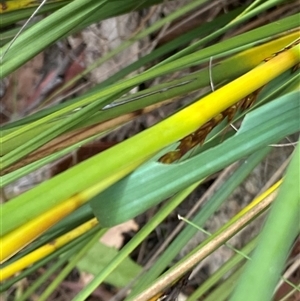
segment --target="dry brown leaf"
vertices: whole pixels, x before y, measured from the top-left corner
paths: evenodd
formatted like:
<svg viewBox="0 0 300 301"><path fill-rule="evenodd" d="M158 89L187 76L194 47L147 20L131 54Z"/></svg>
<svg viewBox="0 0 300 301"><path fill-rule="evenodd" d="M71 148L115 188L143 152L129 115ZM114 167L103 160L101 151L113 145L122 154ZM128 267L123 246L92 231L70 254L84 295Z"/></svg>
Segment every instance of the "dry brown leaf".
<svg viewBox="0 0 300 301"><path fill-rule="evenodd" d="M116 226L107 231L105 235L101 238L101 242L108 246L114 247L118 249L123 245L124 238L122 234L123 233L131 231L131 230L136 231L138 230L138 225L134 220L130 220L126 222Z"/></svg>

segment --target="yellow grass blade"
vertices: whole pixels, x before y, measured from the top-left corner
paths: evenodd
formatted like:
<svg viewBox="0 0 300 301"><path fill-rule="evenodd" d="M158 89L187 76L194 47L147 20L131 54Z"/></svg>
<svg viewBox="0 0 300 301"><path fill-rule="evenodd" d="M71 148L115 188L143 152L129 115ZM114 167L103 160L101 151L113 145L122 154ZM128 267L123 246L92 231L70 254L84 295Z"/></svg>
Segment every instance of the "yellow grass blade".
<svg viewBox="0 0 300 301"><path fill-rule="evenodd" d="M134 164L130 164L122 170L105 179L97 184L75 195L41 215L12 231L0 239L0 248L2 252L0 254L0 263L4 262L46 231L52 226L85 203L98 193L111 185L128 173L128 169L131 170L139 165L141 162L135 162Z"/></svg>
<svg viewBox="0 0 300 301"><path fill-rule="evenodd" d="M1 264L19 251L38 237L52 226L72 212L78 208L83 204L85 200L79 195L75 195L66 201L60 204L36 218L9 233L0 239L0 246L1 250L0 257Z"/></svg>
<svg viewBox="0 0 300 301"><path fill-rule="evenodd" d="M3 268L0 272L0 281L6 280L8 278L12 276L16 273L31 265L41 259L52 253L59 248L60 248L76 238L87 232L98 224L97 218L94 218L89 221L60 237L39 248L27 255L7 266Z"/></svg>
<svg viewBox="0 0 300 301"><path fill-rule="evenodd" d="M184 258L167 273L163 275L152 285L137 296L129 299L133 301L141 301L148 300L161 291L169 284L183 275L197 264L201 260L202 260L223 244L234 235L257 215L258 215L270 205L274 199L282 180L280 180L254 200L213 235L204 242L200 245L203 247L197 249L193 254L186 255L189 258Z"/></svg>
<svg viewBox="0 0 300 301"><path fill-rule="evenodd" d="M30 8L31 7L35 7L39 6L41 1L33 0L23 0L9 1L5 1L5 0L0 2L0 14L3 13L14 11L22 9ZM64 1L66 0L52 0L48 1L46 2L48 3L50 3Z"/></svg>

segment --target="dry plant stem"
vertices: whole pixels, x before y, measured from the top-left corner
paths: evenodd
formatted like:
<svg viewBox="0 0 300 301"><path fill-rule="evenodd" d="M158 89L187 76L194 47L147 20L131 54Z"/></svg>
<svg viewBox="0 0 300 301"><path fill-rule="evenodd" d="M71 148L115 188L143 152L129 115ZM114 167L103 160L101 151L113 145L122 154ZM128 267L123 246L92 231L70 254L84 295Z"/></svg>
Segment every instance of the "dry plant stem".
<svg viewBox="0 0 300 301"><path fill-rule="evenodd" d="M292 146L295 149L298 143L298 141L296 142L292 142L289 137L284 138L289 141L288 142L288 143L275 144L271 144L270 146L275 147L288 147ZM299 137L300 139L300 136Z"/></svg>
<svg viewBox="0 0 300 301"><path fill-rule="evenodd" d="M143 51L147 50L147 53L151 53L154 48L155 48L159 41L165 34L165 33L168 29L170 25L170 23L166 23L160 31L156 38L148 45L146 45L141 49L139 50L137 54L141 53ZM146 17L142 20L141 24L138 28L131 36L131 38L135 38L133 37L148 25L146 24L151 18L157 10L157 7L151 7L149 12Z"/></svg>
<svg viewBox="0 0 300 301"><path fill-rule="evenodd" d="M281 278L275 290L276 291L277 291L279 287L283 284L284 280L284 279L288 279L292 274L298 270L299 270L300 264L300 254L298 254L294 263L289 267Z"/></svg>
<svg viewBox="0 0 300 301"><path fill-rule="evenodd" d="M151 53L157 45L159 41L163 36L164 38L164 36L170 25L170 23L166 23L160 31L156 38L155 39L150 45L151 46L147 47L148 53Z"/></svg>
<svg viewBox="0 0 300 301"><path fill-rule="evenodd" d="M201 205L209 199L220 186L224 183L226 178L237 168L238 164L234 163L228 167L223 171L221 173L218 177L205 193L203 195L190 210L186 216L187 220L188 219L199 209ZM154 262L161 253L162 253L172 240L182 229L186 224L185 222L181 221L180 222L177 226L167 238L160 246L153 256L150 258L146 266L145 265L145 269L148 269Z"/></svg>
<svg viewBox="0 0 300 301"><path fill-rule="evenodd" d="M298 142L289 142L291 143L277 144L273 144L269 145L275 148L276 146L277 148L282 147L289 147L291 146L295 148L297 146Z"/></svg>
<svg viewBox="0 0 300 301"><path fill-rule="evenodd" d="M147 27L147 23L153 16L157 11L157 6L152 6L149 11L147 15L144 17L140 23L139 27L137 27L135 31L129 36L129 39L132 39L143 30Z"/></svg>
<svg viewBox="0 0 300 301"><path fill-rule="evenodd" d="M215 89L212 76L212 65L213 57L210 57L209 64L209 72L210 86L213 93L215 90Z"/></svg>
<svg viewBox="0 0 300 301"><path fill-rule="evenodd" d="M86 69L90 69L89 70L85 70L78 75L74 78L65 84L64 85L45 100L45 103L51 102L52 99L56 97L65 89L66 89L75 82L75 81L85 77L86 75L99 66L98 62L95 66L95 61L94 63L89 65ZM128 37L128 41L132 39L133 39L145 29L147 24L148 19L149 21L157 9L156 7L153 7L148 14L141 23L139 27L137 28L135 32ZM114 66L113 70L118 70L121 66L122 63L119 63ZM131 55L130 58L142 52L145 49L140 49L138 52ZM111 55L108 59L109 60L113 59ZM104 75L108 74L111 70L106 73L104 73Z"/></svg>
<svg viewBox="0 0 300 301"><path fill-rule="evenodd" d="M168 274L161 277L152 285L142 293L132 300L136 301L142 301L147 300L154 296L161 291L170 283L174 281L191 269L198 263L223 244L254 218L266 209L272 202L275 198L277 193L276 190L246 213L237 221L224 231L218 236L213 240L208 243L202 248L188 258L182 263L172 268Z"/></svg>
<svg viewBox="0 0 300 301"><path fill-rule="evenodd" d="M71 50L71 53L65 57L60 65L61 66L58 66L54 72L54 74L53 78L49 81L47 83L43 89L42 90L39 96L34 99L32 103L22 112L22 115L26 115L33 112L35 109L40 107L46 97L54 90L58 87L63 84L63 79L67 70L74 61L78 59L78 58L83 52L85 48L85 44L81 43L75 49Z"/></svg>
<svg viewBox="0 0 300 301"><path fill-rule="evenodd" d="M174 31L175 31L181 28L187 23L188 23L195 18L213 8L215 10L217 5L221 5L223 4L223 0L218 0L220 1L215 1L207 5L206 5L201 9L195 10L195 12L190 15L186 18L183 19L175 25L170 28L166 33L166 35L168 35ZM229 2L229 3L234 1L226 1Z"/></svg>
<svg viewBox="0 0 300 301"><path fill-rule="evenodd" d="M292 290L286 295L284 295L286 296L282 298L278 301L288 301L292 299L288 299L293 296L293 294L298 290L294 289ZM300 283L298 283L298 288L300 285ZM296 301L299 300L298 298Z"/></svg>
<svg viewBox="0 0 300 301"><path fill-rule="evenodd" d="M68 99L69 98L76 93L78 93L82 91L84 89L90 88L91 84L91 82L88 82L81 84L72 89L68 92L63 95L60 96L53 100L52 102L45 105L41 106L41 109L45 109L53 106L60 103L64 100Z"/></svg>
<svg viewBox="0 0 300 301"><path fill-rule="evenodd" d="M261 194L274 184L279 178L281 178L290 161L292 157L292 155L290 155L281 165L278 169L271 177L261 189L257 194L257 196Z"/></svg>
<svg viewBox="0 0 300 301"><path fill-rule="evenodd" d="M213 194L222 184L231 173L237 168L238 164L234 163L222 171L217 178L209 188L191 209L186 216L187 220L198 210L200 206L210 198ZM139 274L141 275L148 270L157 258L165 249L176 235L182 230L186 223L181 221L177 226L161 245L159 247L144 267L142 272ZM130 283L130 284L123 288L112 298L108 301L119 301L126 296L126 294L128 291L134 284L137 281L135 280Z"/></svg>
<svg viewBox="0 0 300 301"><path fill-rule="evenodd" d="M2 249L0 253L0 263L4 262L31 242L41 236L44 232L67 216L69 214L91 199L91 198L107 188L134 169L142 163L142 160L132 163L118 172L110 176L108 176L103 180L76 194L70 197L63 202L55 206L27 222L1 237L0 242ZM3 269L0 274L0 277L3 277Z"/></svg>
<svg viewBox="0 0 300 301"><path fill-rule="evenodd" d="M277 18L282 18L287 15L292 15L293 13L297 13L299 10L299 4L296 2L292 3L290 3L277 9L272 12L268 12L267 16L268 20L273 20ZM265 18L259 18L254 21L250 22L242 27L231 33L225 36L228 37L238 35L251 30L251 29L256 28L263 25L264 24L268 23Z"/></svg>
<svg viewBox="0 0 300 301"><path fill-rule="evenodd" d="M140 110L120 116L111 120L82 129L76 130L70 133L64 135L55 139L43 146L39 149L35 151L27 157L6 169L1 170L0 174L4 175L22 167L45 157L61 150L78 142L110 129L120 126L144 114L148 113L164 104L171 102L167 99L167 101L155 104Z"/></svg>

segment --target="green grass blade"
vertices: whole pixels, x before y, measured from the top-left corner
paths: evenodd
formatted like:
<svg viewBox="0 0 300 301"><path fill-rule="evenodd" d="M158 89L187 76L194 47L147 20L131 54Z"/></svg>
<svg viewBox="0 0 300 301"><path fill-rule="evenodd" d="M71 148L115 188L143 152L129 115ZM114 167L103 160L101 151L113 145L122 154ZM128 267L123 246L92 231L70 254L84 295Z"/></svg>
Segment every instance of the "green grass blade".
<svg viewBox="0 0 300 301"><path fill-rule="evenodd" d="M27 19L33 14L36 9L36 7L34 8L27 8L15 11L5 13L1 14L1 19L0 28L2 28L21 20ZM38 15L53 11L60 8L65 5L69 3L71 0L65 0L67 1L62 1L58 3L47 3L41 8L37 14ZM20 29L19 27L18 30Z"/></svg>
<svg viewBox="0 0 300 301"><path fill-rule="evenodd" d="M248 300L265 301L271 300L274 292L274 289L279 279L291 247L300 230L299 224L300 216L299 206L300 202L300 192L299 188L300 170L300 146L298 144L288 168L283 184L273 205L259 239L258 245L255 251L251 262L249 262L244 273L239 281L236 289L230 299L232 301ZM298 110L298 121L300 116Z"/></svg>
<svg viewBox="0 0 300 301"><path fill-rule="evenodd" d="M108 0L95 1L91 0L74 0L57 11L56 13L49 16L38 23L31 27L20 35L11 46L8 50L9 45L6 45L0 49L1 58L5 54L6 54L1 62L1 78L3 78L23 64L46 47L50 45L72 30L72 28L83 21L90 13L102 7ZM55 26L58 22L60 25L59 29Z"/></svg>
<svg viewBox="0 0 300 301"><path fill-rule="evenodd" d="M78 294L73 301L78 301L85 300L86 297L90 295L93 290L120 264L145 238L148 235L182 202L200 183L195 183L186 189L180 192L171 198L141 230L132 238L130 242L126 244L115 258L87 285L87 287Z"/></svg>
<svg viewBox="0 0 300 301"><path fill-rule="evenodd" d="M270 150L270 148L265 148L255 153L241 162L239 167L221 187L217 191L201 208L192 221L199 226L203 226L207 220L223 203L230 195L246 178L254 168L266 155ZM160 257L151 268L147 274L141 277L132 292L134 294L140 292L145 288L163 272L192 237L197 233L197 229L188 225L175 239L169 246L167 249Z"/></svg>
<svg viewBox="0 0 300 301"><path fill-rule="evenodd" d="M31 274L39 268L50 262L52 260L69 251L73 249L82 248L87 242L91 236L101 229L102 228L98 225L92 229L88 232L77 238L73 241L57 250L57 251L51 254L45 258L41 260L7 281L0 284L0 292L7 290L9 288L15 283ZM3 264L3 267L9 265L9 264L14 261L9 260Z"/></svg>
<svg viewBox="0 0 300 301"><path fill-rule="evenodd" d="M213 274L202 284L201 284L199 288L197 288L187 300L188 301L196 301L205 294L219 281L224 277L226 277L226 274L230 272L232 273L232 270L236 268L236 266L245 260L244 256L240 254L236 254L230 258L222 267ZM250 242L241 250L243 254L249 255L255 247L257 244L257 237ZM205 301L209 301L207 300L205 299ZM218 300L220 299L216 299L214 300Z"/></svg>
<svg viewBox="0 0 300 301"><path fill-rule="evenodd" d="M217 37L226 32L230 29L248 20L254 16L275 5L281 2L283 2L282 0L279 0L275 1L265 1L265 3L259 7L251 11L246 14L236 18L231 22L224 26L225 27L220 28L213 33L204 38L190 46L178 52L172 56L168 58L162 62L156 65L155 68L164 64L171 61L177 60L177 59L193 52L198 48L208 43ZM252 33L253 39L256 35L257 29L252 30L247 33L253 32ZM266 26L266 32L264 33L269 32L269 31ZM284 20L280 20L277 22L281 22ZM283 23L281 25L285 26L283 24ZM272 25L275 25L275 21L274 24Z"/></svg>
<svg viewBox="0 0 300 301"><path fill-rule="evenodd" d="M217 301L215 300L222 301L227 301L229 296L233 290L238 280L241 276L244 271L244 266L242 266L214 289L206 298L205 301Z"/></svg>
<svg viewBox="0 0 300 301"><path fill-rule="evenodd" d="M261 107L247 115L238 133L233 137L228 139L221 144L194 157L177 164L165 165L155 162L151 162L137 170L128 177L120 181L115 185L109 188L91 201L91 205L95 214L103 226L112 226L134 217L160 202L170 196L177 191L183 189L196 181L213 173L265 146L272 143L276 143L287 135L299 131L300 125L298 121L299 109L298 92L291 93Z"/></svg>
<svg viewBox="0 0 300 301"><path fill-rule="evenodd" d="M40 294L39 301L45 301L51 294L53 292L72 270L83 256L86 256L86 254L99 240L105 233L108 230L104 229L100 229L95 235L90 238L90 240L75 254L71 254L74 255L67 258L69 258L69 262L63 269L55 279L51 283L44 292L43 292L41 296Z"/></svg>

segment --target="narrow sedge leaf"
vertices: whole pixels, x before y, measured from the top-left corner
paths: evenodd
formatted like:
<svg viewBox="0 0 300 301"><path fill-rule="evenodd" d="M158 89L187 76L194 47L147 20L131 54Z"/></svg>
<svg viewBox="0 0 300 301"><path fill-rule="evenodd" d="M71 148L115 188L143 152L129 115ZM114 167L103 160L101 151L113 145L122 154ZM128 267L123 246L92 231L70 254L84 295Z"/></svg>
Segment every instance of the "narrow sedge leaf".
<svg viewBox="0 0 300 301"><path fill-rule="evenodd" d="M89 118L84 118L76 127L82 127L105 121L123 114L144 108L146 106L161 101L197 90L202 87L207 87L210 81L207 69L170 82L164 83L149 89L137 93L133 96L141 98L132 101L132 95L127 97L123 98L124 102L128 101L127 104L110 109L98 112ZM262 61L266 57L277 51L297 38L299 33L295 32L280 38L249 49L225 60L213 67L211 73L215 85L228 80L233 79L241 75L250 70ZM21 150L19 147L25 148L28 143L35 144L34 140L41 140L39 134L43 133L49 140L50 135L45 133L49 129L54 130L56 124L61 131L61 118L51 123L46 120L41 124L34 126L32 122L30 129L22 128L23 132L12 132L13 136L8 140L4 141L6 138L7 131L3 131L2 147L0 150L0 155L4 155L12 151L20 156ZM26 158L27 165L32 159L33 154ZM7 173L12 166L2 172ZM48 149L49 143L42 147ZM4 185L5 177L2 184L0 182L0 186ZM57 148L57 143L52 140ZM217 44L220 48L222 51L221 45ZM66 124L70 125L70 121ZM78 121L78 117L75 119ZM97 95L96 91L94 94Z"/></svg>
<svg viewBox="0 0 300 301"><path fill-rule="evenodd" d="M227 275L241 263L246 259L243 255L237 253L233 256L221 267L213 274L199 287L193 292L191 296L188 297L187 301L196 301L205 294L217 284L222 278L225 279ZM247 244L241 251L243 254L250 255L250 254L257 244L257 237L255 237L252 241ZM218 301L220 300L218 299L214 299Z"/></svg>
<svg viewBox="0 0 300 301"><path fill-rule="evenodd" d="M170 285L174 281L196 266L201 261L227 241L234 235L246 226L253 218L258 216L272 203L275 192L274 192L276 184L262 194L235 216L211 236L203 242L161 276L145 290L137 296L131 296L125 300L128 301L142 301L147 300L166 287L166 285Z"/></svg>
<svg viewBox="0 0 300 301"><path fill-rule="evenodd" d="M97 225L87 232L76 238L60 248L55 250L54 252L44 258L43 258L16 275L12 278L6 281L0 285L0 290L1 292L9 288L20 280L30 275L35 271L41 267L46 265L54 259L56 259L60 256L65 254L74 249L78 251L88 242L88 240L101 229L98 223ZM9 265L23 257L25 255L21 254L24 255L17 258L19 259L12 258L10 261L3 264L3 268Z"/></svg>
<svg viewBox="0 0 300 301"><path fill-rule="evenodd" d="M66 234L43 246L29 254L23 257L9 265L8 265L1 269L0 277L0 281L6 280L8 278L12 276L16 273L33 264L34 263L47 256L76 238L87 232L98 224L97 220L94 218L71 231Z"/></svg>
<svg viewBox="0 0 300 301"><path fill-rule="evenodd" d="M193 222L200 226L204 226L206 221L212 216L231 194L247 177L250 173L268 153L270 151L270 147L266 147L254 153L250 156L242 160L239 167L201 208L197 213L193 219ZM147 273L139 278L132 291L132 294L140 293L144 289L162 273L172 262L182 249L194 235L196 235L197 230L191 227L185 227L170 244L164 252L153 265Z"/></svg>
<svg viewBox="0 0 300 301"><path fill-rule="evenodd" d="M28 0L6 1L4 0L0 7L0 13L6 13L12 11L23 9L31 7L36 7L41 4L39 3L42 1L34 0ZM64 0L48 0L47 3L47 4L55 2L66 1Z"/></svg>
<svg viewBox="0 0 300 301"><path fill-rule="evenodd" d="M106 178L113 179L116 183L122 177L113 175L120 173L123 177L160 150L193 132L212 118L273 79L296 64L300 61L299 44L273 58L269 61L258 66L254 69L223 87L154 126L123 142L79 164L73 168L60 174L48 181L43 183L29 191L2 205L1 215L2 225L2 235L22 225L24 221L35 217L55 206L75 194L102 181L107 182ZM21 206L24 210L15 210ZM98 190L95 195L102 191ZM114 184L113 180L109 184ZM103 185L106 189L108 186Z"/></svg>
<svg viewBox="0 0 300 301"><path fill-rule="evenodd" d="M0 240L1 250L0 258L1 262L5 261L17 252L42 234L52 226L57 223L83 204L88 201L91 197L111 184L111 182L115 182L117 178L124 176L124 171L127 175L127 171L126 169L109 177L97 184L73 196L69 199L33 219L16 229L10 232ZM132 169L133 165L129 165L129 168Z"/></svg>
<svg viewBox="0 0 300 301"><path fill-rule="evenodd" d="M86 253L94 244L98 242L101 237L106 233L106 229L100 229L83 245L79 242L76 248L72 248L57 259L55 263L48 267L46 271L34 282L30 286L16 301L25 301L40 287L53 275L55 278L47 288L43 292L39 297L39 301L46 301L51 294L56 290L59 285L70 273L74 268L76 264ZM60 267L60 270L57 276L52 274ZM97 230L97 227L92 228Z"/></svg>
<svg viewBox="0 0 300 301"><path fill-rule="evenodd" d="M77 249L72 249L71 252L68 252L62 256L53 264L43 272L45 273L41 274L39 278L32 283L31 284L25 291L23 291L21 296L17 299L14 301L25 301L29 299L34 293L37 290L43 285L44 285L49 278L55 273L58 269L62 269L68 260L69 257L77 252L78 252L79 248ZM53 285L53 282L50 284Z"/></svg>
<svg viewBox="0 0 300 301"><path fill-rule="evenodd" d="M158 59L164 55L166 55L171 51L176 49L181 46L183 46L197 37L202 36L212 31L218 26L222 26L230 20L232 19L232 16L238 14L235 9L234 12L230 12L217 18L211 22L196 28L190 32L190 31L185 34L158 48L124 68L89 90L89 93L94 93L100 89L109 85L115 83L131 73L137 70L142 67L148 63L152 62L156 59ZM75 97L67 102L61 103L42 110L34 113L19 120L13 121L8 124L3 125L2 129L4 134L6 129L12 128L22 124L28 123L59 110L60 108L68 106L71 101L75 103L79 99ZM141 91L134 94L135 97L145 91ZM277 50L270 50L271 54ZM145 90L147 91L151 91L148 89ZM283 44L284 45L288 44L287 43Z"/></svg>
<svg viewBox="0 0 300 301"><path fill-rule="evenodd" d="M217 301L215 300L222 301L228 301L228 298L230 294L233 290L236 283L242 274L244 270L244 265L239 268L225 280L216 287L205 299L205 301Z"/></svg>
<svg viewBox="0 0 300 301"><path fill-rule="evenodd" d="M62 203L41 215L23 225L1 238L0 241L1 250L0 257L0 263L2 263L8 259L12 256L17 252L26 246L46 231L52 226L58 222L83 204L85 200L79 195L77 195Z"/></svg>
<svg viewBox="0 0 300 301"><path fill-rule="evenodd" d="M207 69L170 82L164 83L146 90L136 93L133 98L140 97L140 99L132 100L132 95L122 99L129 102L127 104L99 112L90 117L83 120L84 124L80 123L81 127L86 126L105 121L123 114L138 110L148 105L187 93L209 85L210 81ZM215 85L230 79L233 79L243 74L259 64L264 59L293 41L299 36L299 32L294 32L290 34L244 51L224 60L212 68L212 77ZM22 132L17 130L18 125L22 122L27 123L31 120L34 121L39 117L48 116L56 109L51 108L10 124L4 126L2 145L0 153L3 156L9 152L16 149L20 146L24 146L27 142L32 140L41 133L61 122L61 119L50 122L48 119L41 123L34 125L31 121L31 127L26 130L22 127ZM205 55L199 57L209 57L214 54L210 52L218 48L220 52L225 52L224 43L221 43L209 48ZM12 131L13 136L8 141L6 135L12 130L5 130L6 127L17 127ZM101 99L101 91L98 95L98 89L92 93ZM65 103L56 108L59 112L59 108L66 107ZM230 46L237 47L237 44L231 45L235 41L231 40ZM83 97L72 100L72 102L80 101ZM241 39L241 43L246 43L245 39ZM88 98L89 102L93 99ZM202 49L201 53L205 52Z"/></svg>
<svg viewBox="0 0 300 301"><path fill-rule="evenodd" d="M299 113L300 106L298 93L291 93L261 107L247 115L243 123L241 128L236 135L228 139L221 144L191 158L179 163L168 165L155 162L149 162L124 179L120 181L91 200L91 206L101 225L106 227L121 223L138 215L180 190L190 185L196 181L213 173L218 171L245 156L249 155L255 151L272 143L276 143L287 135L294 133L300 130Z"/></svg>
<svg viewBox="0 0 300 301"><path fill-rule="evenodd" d="M18 37L12 45L6 45L0 48L0 53L1 59L4 54L5 55L1 61L1 74L0 78L3 78L26 62L27 61L52 43L56 41L69 32L77 25L81 23L89 14L98 9L105 4L107 0L96 1L90 0L74 0L53 14L42 20L25 31ZM56 26L59 21L60 25L59 28Z"/></svg>
<svg viewBox="0 0 300 301"><path fill-rule="evenodd" d="M176 60L176 64L172 63L166 64L158 68L157 67L139 75L121 82L119 82L117 86L108 87L103 91L98 91L98 93L92 93L97 97L90 97L93 95L86 96L82 99L77 100L75 104L68 106L68 110L60 110L59 115L54 113L50 120L48 114L46 121L48 122L81 106L84 106L100 98L106 97L112 94L117 88L120 92L127 88L133 87L144 81L190 66L194 66L205 61L209 58L218 56L231 50L236 49L251 43L257 44L257 40L261 41L263 39L282 32L289 29L295 28L298 24L299 16L292 16L278 22L273 23L232 38L224 41L215 45L210 46L185 57ZM252 68L258 64L257 60L257 56L250 55L241 65L244 66L246 63L248 67ZM285 46L280 43L280 39L278 39L279 44L277 49L272 48L275 46L270 46L270 53L265 55L267 56L279 50ZM32 127L27 129L32 131ZM23 131L18 134L24 134ZM259 62L264 59L262 57ZM39 122L36 126L40 126ZM5 137L4 141L9 137ZM265 48L263 51L267 51Z"/></svg>
<svg viewBox="0 0 300 301"><path fill-rule="evenodd" d="M199 182L192 185L186 189L180 192L171 198L153 217L122 249L106 266L105 268L101 270L89 284L76 296L76 300L83 300L89 296L99 285L101 283L108 277L129 254L140 244L144 241L145 237L149 235L178 205L200 184Z"/></svg>
<svg viewBox="0 0 300 301"><path fill-rule="evenodd" d="M246 269L238 283L237 287L229 301L251 300L262 301L271 300L274 293L275 287L279 279L292 245L300 230L299 224L300 216L299 206L300 202L300 191L299 187L300 171L300 146L298 144L288 168L281 188L268 216L265 226L262 231L258 244L253 256L252 261L247 264Z"/></svg>
<svg viewBox="0 0 300 301"><path fill-rule="evenodd" d="M114 85L96 93L91 94L80 99L76 102L71 104L67 107L14 131L0 138L3 144L1 152L4 153L11 149L10 153L5 154L2 159L2 169L10 165L55 137L83 121L89 119L91 114L95 111L95 104L99 110L107 96L111 101L110 97L117 98L116 93L120 93L120 97L126 89L130 89L143 81L147 80L172 71L179 68L185 68L191 64L195 65L200 63L199 58L206 58L222 53L226 50L239 47L244 47L246 35L248 37L251 32L228 40L217 45L212 46L176 61L174 69L174 63L170 63L154 70L150 70L140 75L121 82L116 86ZM240 69L235 65L233 69L237 68L238 73L235 73L235 76L240 75L257 65L263 58L260 56L251 56L239 63ZM49 124L50 121L80 106L84 106L92 102L94 104L69 116L67 120L60 121L59 124ZM270 47L269 52L266 56L272 55L272 51L277 51L285 45L280 44L276 50ZM14 138L10 146L5 143ZM225 75L229 73L221 71ZM27 132L34 136L28 136ZM37 132L42 130L38 136Z"/></svg>
<svg viewBox="0 0 300 301"><path fill-rule="evenodd" d="M3 34L1 33L0 45L1 47L12 40L20 30L22 26L13 23L23 20L28 20L36 10L36 6L32 8L24 9L11 12L6 12L1 15L1 19L0 28L3 29ZM40 8L36 14L37 15L45 14L46 13L50 13L60 8L68 3L73 0L67 0L51 3L47 3ZM26 26L25 30L32 26L35 22L33 20ZM14 24L14 27L10 29L9 25L11 25Z"/></svg>

